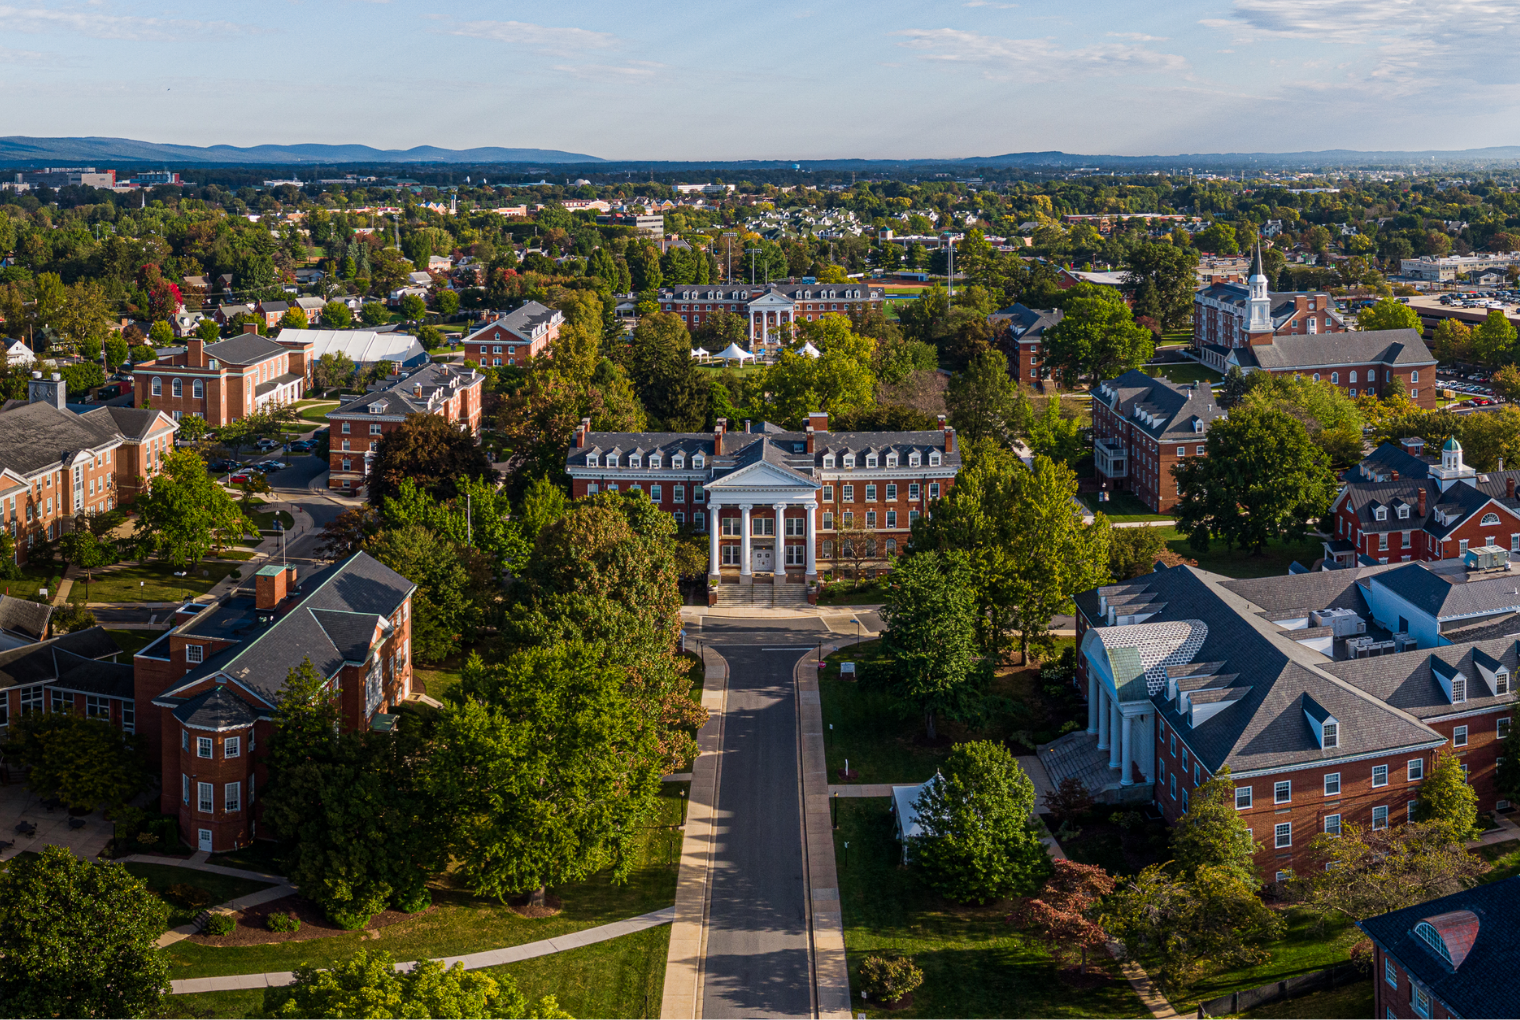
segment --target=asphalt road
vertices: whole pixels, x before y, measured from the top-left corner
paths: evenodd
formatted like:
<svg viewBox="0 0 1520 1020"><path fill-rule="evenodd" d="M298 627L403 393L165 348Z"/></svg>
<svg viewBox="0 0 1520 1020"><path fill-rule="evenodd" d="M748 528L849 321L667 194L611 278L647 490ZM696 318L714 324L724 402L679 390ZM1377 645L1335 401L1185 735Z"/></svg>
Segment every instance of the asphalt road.
<svg viewBox="0 0 1520 1020"><path fill-rule="evenodd" d="M732 621L706 617L697 635L725 656L730 666L717 805L718 840L712 877L702 1017L794 1017L812 1015L811 975L806 917L797 720L792 670L799 656L828 631L818 620Z"/></svg>

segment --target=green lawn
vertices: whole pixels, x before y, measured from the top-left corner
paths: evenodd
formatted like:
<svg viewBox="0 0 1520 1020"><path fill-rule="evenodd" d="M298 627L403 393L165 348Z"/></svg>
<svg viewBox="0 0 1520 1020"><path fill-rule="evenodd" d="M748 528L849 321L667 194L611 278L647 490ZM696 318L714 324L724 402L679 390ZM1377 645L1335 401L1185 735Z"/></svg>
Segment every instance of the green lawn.
<svg viewBox="0 0 1520 1020"><path fill-rule="evenodd" d="M1154 513L1132 493L1127 491L1110 492L1110 499L1105 502L1099 500L1097 493L1087 493L1079 497L1092 511L1104 513L1113 522L1153 521L1170 520L1172 515Z"/></svg>
<svg viewBox="0 0 1520 1020"><path fill-rule="evenodd" d="M1206 381L1214 385L1222 382L1223 378L1219 373L1203 365L1191 362L1146 365L1143 370L1154 378L1163 376L1173 383L1193 383Z"/></svg>
<svg viewBox="0 0 1520 1020"><path fill-rule="evenodd" d="M289 512L282 510L280 511L254 511L249 515L256 523L260 531L270 531L274 529L276 519L288 531L293 530L295 526L293 518Z"/></svg>
<svg viewBox="0 0 1520 1020"><path fill-rule="evenodd" d="M210 857L208 862L215 865L236 868L274 875L283 875L284 866L281 862L280 844L272 840L256 839L250 846L234 851L215 854Z"/></svg>
<svg viewBox="0 0 1520 1020"><path fill-rule="evenodd" d="M1275 1020L1352 1020L1373 1016L1374 996L1372 981L1365 980L1352 984L1270 1004L1239 1014L1246 1018L1259 1018Z"/></svg>
<svg viewBox="0 0 1520 1020"><path fill-rule="evenodd" d="M161 636L163 632L156 630L128 630L108 629L106 632L125 653L131 654L144 647Z"/></svg>
<svg viewBox="0 0 1520 1020"><path fill-rule="evenodd" d="M328 425L328 420L325 415L339 406L339 401L314 403L300 409L299 414L302 419L321 425Z"/></svg>
<svg viewBox="0 0 1520 1020"><path fill-rule="evenodd" d="M88 600L94 602L157 602L176 601L204 593L233 570L237 564L207 560L188 568L186 577L173 577L177 568L168 563L148 562L115 568L105 573L95 573L88 587ZM70 594L71 601L85 601L86 587L82 579L75 582Z"/></svg>
<svg viewBox="0 0 1520 1020"><path fill-rule="evenodd" d="M1492 865L1492 869L1479 880L1485 883L1498 881L1520 874L1520 840L1509 840L1477 848L1477 854Z"/></svg>
<svg viewBox="0 0 1520 1020"><path fill-rule="evenodd" d="M269 888L271 884L209 873L193 869L164 865L129 863L123 866L132 874L145 882L151 891L161 896L165 890L174 885L189 885L204 890L210 897L209 902L202 906L187 906L166 897L170 910L167 927L172 928L189 923L208 907Z"/></svg>
<svg viewBox="0 0 1520 1020"><path fill-rule="evenodd" d="M456 669L440 668L414 668L414 676L422 682L422 691L430 697L441 701L445 692L459 682L461 678L460 671Z"/></svg>
<svg viewBox="0 0 1520 1020"><path fill-rule="evenodd" d="M858 583L852 579L843 578L829 583L819 598L819 605L878 605L884 602L886 597L885 589L878 580L863 580Z"/></svg>
<svg viewBox="0 0 1520 1020"><path fill-rule="evenodd" d="M498 978L510 977L533 1004L544 995L554 994L561 1008L574 1017L632 1018L657 1016L660 1007L669 941L670 926L665 925L589 946L500 967L485 968L480 971ZM178 995L166 1001L166 1016L199 1016L219 1018L259 1018L271 1015L289 997L287 989L275 988Z"/></svg>
<svg viewBox="0 0 1520 1020"><path fill-rule="evenodd" d="M1324 555L1322 542L1315 537L1299 545L1273 541L1257 556L1240 549L1226 550L1222 542L1214 541L1207 552L1199 553L1189 547L1186 537L1174 527L1167 527L1162 530L1168 546L1174 552L1188 559L1196 559L1200 568L1234 578L1250 578L1268 576L1287 575L1290 564L1295 561L1310 569Z"/></svg>
<svg viewBox="0 0 1520 1020"><path fill-rule="evenodd" d="M847 760L859 783L917 783L929 778L945 759L954 743L971 739L1009 740L1015 754L1032 753L1031 745L1048 742L1060 735L1062 724L1072 719L1085 723L1085 707L1072 688L1048 693L1039 681L1037 669L1013 668L995 679L990 693L997 697L994 709L980 728L946 719L938 720L936 740L928 740L923 719L889 695L854 681L839 680L839 664L854 660L858 671L867 667L879 650L879 639L837 650L826 657L827 668L820 674L820 688L830 782L839 782L837 774ZM1057 653L1071 639L1058 639Z"/></svg>
<svg viewBox="0 0 1520 1020"><path fill-rule="evenodd" d="M477 898L445 876L431 885L436 909L379 930L379 938L369 939L361 932L308 941L243 947L212 947L181 941L168 949L171 979L290 970L303 962L321 965L349 956L357 947L389 951L399 961L455 955L527 943L643 914L673 904L680 845L684 784L663 784L658 814L640 835L640 863L624 885L614 885L609 870L577 883L549 890L563 901L562 913L550 918L526 919L494 900Z"/></svg>
<svg viewBox="0 0 1520 1020"><path fill-rule="evenodd" d="M1233 992L1254 988L1295 975L1322 969L1348 960L1355 933L1349 921L1327 921L1322 929L1315 916L1304 910L1290 908L1286 915L1288 926L1283 938L1265 947L1271 954L1270 959L1259 965L1222 972L1204 979L1186 991L1184 996L1170 1000L1180 1015L1195 1013L1198 1002Z"/></svg>
<svg viewBox="0 0 1520 1020"><path fill-rule="evenodd" d="M1128 1017L1147 1015L1142 1004L1109 958L1093 957L1089 966L1107 970L1113 980L1094 989L1078 990L1060 981L1044 948L1007 924L1008 903L968 908L948 904L919 881L916 872L899 866L901 849L894 837L885 799L861 799L841 802L835 839L846 946L851 971L852 1011L872 1017ZM859 998L859 966L864 956L881 952L905 955L924 971L925 983L916 990L911 1007L888 1013Z"/></svg>

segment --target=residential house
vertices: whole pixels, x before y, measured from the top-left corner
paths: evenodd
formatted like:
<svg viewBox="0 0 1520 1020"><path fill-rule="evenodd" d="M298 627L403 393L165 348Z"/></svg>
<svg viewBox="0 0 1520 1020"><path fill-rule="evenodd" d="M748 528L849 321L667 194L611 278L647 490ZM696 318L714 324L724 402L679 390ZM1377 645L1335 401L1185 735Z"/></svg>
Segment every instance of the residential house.
<svg viewBox="0 0 1520 1020"><path fill-rule="evenodd" d="M274 327L278 326L283 315L291 307L289 303L283 300L262 300L257 303L256 313L267 327Z"/></svg>
<svg viewBox="0 0 1520 1020"><path fill-rule="evenodd" d="M8 366L15 367L26 366L34 363L36 359L31 349L22 339L5 339L4 343L5 359Z"/></svg>

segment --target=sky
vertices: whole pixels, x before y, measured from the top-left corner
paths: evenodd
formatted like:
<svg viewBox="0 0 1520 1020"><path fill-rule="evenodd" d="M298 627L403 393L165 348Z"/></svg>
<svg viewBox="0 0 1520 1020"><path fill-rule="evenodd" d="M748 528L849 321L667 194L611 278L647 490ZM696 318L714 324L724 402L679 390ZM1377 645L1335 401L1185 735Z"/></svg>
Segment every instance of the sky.
<svg viewBox="0 0 1520 1020"><path fill-rule="evenodd" d="M557 149L622 160L956 158L1042 150L1119 155L1355 149L1457 149L1520 143L1520 0L1020 0L921 0L626 3L528 0L223 0L219 3L18 0L0 6L0 135L104 135L178 144L361 143L383 148L500 146Z"/></svg>

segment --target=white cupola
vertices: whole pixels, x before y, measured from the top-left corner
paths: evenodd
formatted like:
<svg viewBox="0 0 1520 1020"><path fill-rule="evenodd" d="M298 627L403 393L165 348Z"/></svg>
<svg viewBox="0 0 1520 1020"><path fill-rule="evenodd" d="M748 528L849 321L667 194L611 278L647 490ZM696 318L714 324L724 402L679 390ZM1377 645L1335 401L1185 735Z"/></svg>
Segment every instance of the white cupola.
<svg viewBox="0 0 1520 1020"><path fill-rule="evenodd" d="M1259 242L1253 254L1253 260L1248 280L1249 298L1249 312L1247 332L1251 334L1270 333L1272 329L1270 298L1268 292L1268 281L1263 268Z"/></svg>

